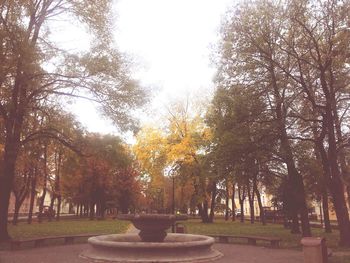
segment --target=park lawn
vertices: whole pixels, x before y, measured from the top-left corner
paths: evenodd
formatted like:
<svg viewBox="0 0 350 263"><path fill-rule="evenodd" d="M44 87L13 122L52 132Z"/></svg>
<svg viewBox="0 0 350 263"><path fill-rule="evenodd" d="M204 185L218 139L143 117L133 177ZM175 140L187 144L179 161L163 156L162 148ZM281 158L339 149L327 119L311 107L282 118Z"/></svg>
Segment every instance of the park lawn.
<svg viewBox="0 0 350 263"><path fill-rule="evenodd" d="M331 259L330 257L328 262L331 263L350 263L350 256L332 256Z"/></svg>
<svg viewBox="0 0 350 263"><path fill-rule="evenodd" d="M278 237L282 239L282 242L280 244L281 248L287 248L300 249L301 247L300 242L301 238L301 234L291 234L289 229L285 229L283 225L277 224L268 224L265 226L258 222L252 224L248 221L244 223L240 223L239 221L232 222L221 219L214 220L214 224L207 224L203 223L198 219L192 219L184 222L186 229L188 233L198 234L217 235L221 234L234 235L249 235L273 237ZM317 228L313 228L312 231L313 236L321 236L326 238L326 242L328 247L332 248L333 251L349 251L350 254L350 249L345 249L338 247L339 231L334 229L332 233L324 233L323 229Z"/></svg>
<svg viewBox="0 0 350 263"><path fill-rule="evenodd" d="M9 224L8 228L10 235L14 239L26 239L38 237L51 236L69 235L80 234L107 234L114 233L114 234L126 232L130 222L111 219L100 220L78 219L63 219L65 220L48 222L46 221L41 223L33 222L32 224L28 224L24 222L22 222L15 226Z"/></svg>

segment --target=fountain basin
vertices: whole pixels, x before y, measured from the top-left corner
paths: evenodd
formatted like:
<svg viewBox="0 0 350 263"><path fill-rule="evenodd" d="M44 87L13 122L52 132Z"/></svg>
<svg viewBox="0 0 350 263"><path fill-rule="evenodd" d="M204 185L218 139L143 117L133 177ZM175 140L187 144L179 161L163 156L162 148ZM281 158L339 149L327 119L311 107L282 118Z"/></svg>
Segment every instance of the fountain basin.
<svg viewBox="0 0 350 263"><path fill-rule="evenodd" d="M89 249L83 252L80 256L93 262L171 262L203 262L217 259L223 255L219 252L211 248L214 242L214 238L201 235L181 234L168 234L165 238L163 242L142 242L138 234L115 234L113 235L105 235L89 238L87 242L91 245Z"/></svg>

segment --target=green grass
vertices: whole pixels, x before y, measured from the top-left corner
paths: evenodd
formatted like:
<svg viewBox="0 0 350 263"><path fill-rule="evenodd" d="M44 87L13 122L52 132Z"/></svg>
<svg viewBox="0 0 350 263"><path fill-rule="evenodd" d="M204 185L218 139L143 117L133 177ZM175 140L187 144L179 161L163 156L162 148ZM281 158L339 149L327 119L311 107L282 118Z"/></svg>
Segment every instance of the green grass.
<svg viewBox="0 0 350 263"><path fill-rule="evenodd" d="M331 259L330 257L328 262L331 263L350 263L350 256L332 256Z"/></svg>
<svg viewBox="0 0 350 263"><path fill-rule="evenodd" d="M300 249L301 247L300 243L301 235L297 234L291 234L289 229L285 229L282 225L276 224L268 224L264 226L258 222L254 224L250 224L250 222L241 223L236 221L236 222L220 220L215 220L214 224L204 224L199 220L195 219L184 222L187 232L197 234L209 234L246 235L264 236L273 237L278 237L282 239L281 246L283 248L287 248ZM323 229L317 228L313 228L312 231L313 236L321 236L326 238L326 242L328 247L332 248L333 251L337 251L339 250L346 251L350 251L349 249L343 249L338 247L339 235L338 230L334 230L333 233L324 233Z"/></svg>
<svg viewBox="0 0 350 263"><path fill-rule="evenodd" d="M99 234L122 233L126 232L130 222L110 219L103 220L75 219L66 219L66 220L38 223L34 222L30 225L24 222L14 226L9 224L9 232L12 238L17 239L27 239L37 237L82 234ZM296 249L301 249L300 241L301 235L290 234L290 231L277 224L270 224L263 226L259 223L251 224L248 222L244 223L227 221L220 219L215 220L214 224L205 224L197 219L192 219L184 222L188 233L199 234L217 234L248 235L280 237L282 239L281 248ZM329 234L324 233L322 229L314 228L312 232L314 236L321 236L326 238L328 247L341 254L332 256L329 261L331 263L350 263L350 249L338 248L339 232L336 230Z"/></svg>
<svg viewBox="0 0 350 263"><path fill-rule="evenodd" d="M28 224L24 222L19 224L15 226L9 224L8 228L10 235L13 239L26 239L38 237L49 236L69 235L80 234L97 234L124 233L127 229L130 223L126 221L120 221L111 219L101 220L77 219L71 219L65 220L39 223L33 222L32 224Z"/></svg>

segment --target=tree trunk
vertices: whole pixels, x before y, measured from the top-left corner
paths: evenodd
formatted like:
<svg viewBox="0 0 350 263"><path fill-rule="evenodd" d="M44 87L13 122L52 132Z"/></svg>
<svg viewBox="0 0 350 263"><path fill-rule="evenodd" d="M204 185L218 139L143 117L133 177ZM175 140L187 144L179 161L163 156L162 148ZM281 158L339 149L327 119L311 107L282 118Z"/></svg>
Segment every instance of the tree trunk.
<svg viewBox="0 0 350 263"><path fill-rule="evenodd" d="M293 234L300 234L300 230L299 223L298 214L293 213L292 215L292 219L291 232Z"/></svg>
<svg viewBox="0 0 350 263"><path fill-rule="evenodd" d="M236 219L236 211L235 196L235 183L233 183L232 190L232 221L235 221Z"/></svg>
<svg viewBox="0 0 350 263"><path fill-rule="evenodd" d="M75 213L74 210L75 212L74 208L74 204L71 202L69 202L69 209L68 207L69 214L74 214ZM62 197L60 196L61 199L60 202L62 201Z"/></svg>
<svg viewBox="0 0 350 263"><path fill-rule="evenodd" d="M22 203L20 202L19 198L16 198L15 203L15 209L12 223L13 225L17 225L18 221L19 213L20 208Z"/></svg>
<svg viewBox="0 0 350 263"><path fill-rule="evenodd" d="M253 182L254 191L256 195L258 203L260 214L260 219L263 225L266 225L266 222L264 210L262 202L260 193L258 189L256 180L256 178Z"/></svg>
<svg viewBox="0 0 350 263"><path fill-rule="evenodd" d="M96 218L99 218L101 214L100 210L101 211L100 207L101 209L101 205L100 201L96 203L96 209L95 214Z"/></svg>
<svg viewBox="0 0 350 263"><path fill-rule="evenodd" d="M46 194L46 188L47 187L43 188L43 191L41 196L39 200L39 205L38 218L38 222L40 223L42 222L43 214L44 206L44 202Z"/></svg>
<svg viewBox="0 0 350 263"><path fill-rule="evenodd" d="M57 197L57 208L56 217L56 221L59 221L60 220L61 206L62 199L60 193Z"/></svg>
<svg viewBox="0 0 350 263"><path fill-rule="evenodd" d="M48 221L50 221L51 223L52 219L52 212L54 209L54 202L56 198L55 194L53 193L51 196L51 197L48 214Z"/></svg>
<svg viewBox="0 0 350 263"><path fill-rule="evenodd" d="M62 155L63 155L61 147L58 147L58 153L56 149L55 156L55 164L56 168L55 179L55 194L57 198L57 208L56 221L59 221L60 219L61 205L61 188L60 181L61 173Z"/></svg>
<svg viewBox="0 0 350 263"><path fill-rule="evenodd" d="M241 208L240 221L242 223L244 223L245 219L244 206L244 201L240 201L240 210Z"/></svg>
<svg viewBox="0 0 350 263"><path fill-rule="evenodd" d="M209 220L208 222L211 223L213 223L214 219L214 215L216 202L216 197L217 191L216 182L213 182L212 188L211 199L210 211Z"/></svg>
<svg viewBox="0 0 350 263"><path fill-rule="evenodd" d="M225 179L226 183L226 188L225 203L225 221L228 221L229 217L229 186L228 181L229 180Z"/></svg>
<svg viewBox="0 0 350 263"><path fill-rule="evenodd" d="M350 227L349 216L345 201L344 194L344 189L342 184L340 180L339 181L333 180L336 181L329 185L330 191L332 194L334 207L336 214L339 228L340 236L340 245L343 246L349 247L350 245Z"/></svg>
<svg viewBox="0 0 350 263"><path fill-rule="evenodd" d="M44 161L43 159L44 165L43 171L44 170L43 186L43 190L42 194L40 198L39 205L38 222L41 223L42 221L44 205L44 203L47 191L48 171L47 173L47 143L45 143L44 156Z"/></svg>
<svg viewBox="0 0 350 263"><path fill-rule="evenodd" d="M32 222L32 220L34 208L34 204L36 196L36 189L37 173L37 169L35 166L33 169L33 175L31 179L31 185L30 202L29 212L27 222L29 224L33 223Z"/></svg>
<svg viewBox="0 0 350 263"><path fill-rule="evenodd" d="M337 109L337 104L334 93L333 87L331 85L332 91L332 95L334 96L331 96L332 100L331 101L334 123L336 139L339 142L344 142L344 140L341 127L342 126L339 117ZM350 175L349 166L346 161L346 154L343 147L338 150L338 154L340 166L341 175L340 176L343 181L345 182L344 177L350 180ZM347 194L348 202L348 206L350 210L350 181L348 181L348 185L344 186ZM330 69L330 73L333 78L333 72L332 72Z"/></svg>
<svg viewBox="0 0 350 263"><path fill-rule="evenodd" d="M315 141L315 154L316 158L321 164L323 168L323 173L318 183L321 187L322 194L321 195L322 205L323 219L325 226L325 231L326 233L330 233L332 232L329 215L328 196L327 186L327 182L331 176L329 175L331 174L330 167L326 164L328 163L326 153L324 149L322 141L326 130L324 126L322 130L322 131L319 135L316 126L317 128L317 123L314 123L313 133Z"/></svg>
<svg viewBox="0 0 350 263"><path fill-rule="evenodd" d="M250 220L251 224L253 224L255 223L255 219L254 202L254 191L251 186L250 184L250 180L248 178L247 183L247 192L249 204L250 214Z"/></svg>
<svg viewBox="0 0 350 263"><path fill-rule="evenodd" d="M325 228L325 232L327 233L331 233L332 231L329 215L328 197L328 195L326 189L325 190L322 194L322 205L323 213Z"/></svg>
<svg viewBox="0 0 350 263"><path fill-rule="evenodd" d="M321 139L317 141L317 146L320 152L321 157L322 161L322 165L325 173L326 184L332 197L332 199L338 223L340 235L340 245L348 247L350 246L350 224L348 210L346 204L344 193L344 187L341 180L340 175L336 154L337 152L335 147L334 136L334 130L332 135L328 135L330 143L329 142L328 153L325 149ZM327 130L330 131L330 125L328 122ZM328 132L331 134L333 132Z"/></svg>
<svg viewBox="0 0 350 263"><path fill-rule="evenodd" d="M240 221L242 224L245 220L244 209L245 191L245 189L244 185L242 190L242 188L239 184L238 186L238 191L240 207L241 210Z"/></svg>
<svg viewBox="0 0 350 263"><path fill-rule="evenodd" d="M285 139L284 146L287 156L286 161L289 178L288 182L290 183L288 192L289 196L289 200L292 200L293 204L291 204L292 210L292 233L298 233L299 225L298 214L300 214L302 233L303 237L311 236L311 230L309 222L308 213L305 197L305 191L302 177L297 170L295 166L290 147L286 137Z"/></svg>
<svg viewBox="0 0 350 263"><path fill-rule="evenodd" d="M84 216L88 216L89 214L89 207L88 203L85 203L84 206L83 212Z"/></svg>
<svg viewBox="0 0 350 263"><path fill-rule="evenodd" d="M95 203L91 202L90 205L90 213L89 218L90 220L94 220L95 214Z"/></svg>
<svg viewBox="0 0 350 263"><path fill-rule="evenodd" d="M283 98L280 93L280 88L278 83L278 79L275 72L275 65L273 59L269 57L270 66L268 69L270 73L271 77L271 82L273 89L273 93L274 99L276 104L275 109L276 118L278 126L281 148L282 155L285 162L287 166L289 182L293 191L289 191L290 196L290 200L293 200L295 207L296 211L292 211L294 219L299 212L301 218L302 234L305 238L305 236L311 236L311 230L308 217L308 211L306 202L306 198L303 180L297 169L294 161L292 148L291 148L287 132L286 123L286 114L287 110L284 103Z"/></svg>
<svg viewBox="0 0 350 263"><path fill-rule="evenodd" d="M19 211L25 199L28 194L28 189L29 189L28 185L29 181L29 177L26 177L25 180L26 180L22 186L18 191L12 191L14 192L15 200L15 210L13 219L12 224L15 225L16 225L18 221ZM28 176L28 175L29 174L25 175Z"/></svg>
<svg viewBox="0 0 350 263"><path fill-rule="evenodd" d="M81 217L83 217L83 212L84 206L81 202L80 206L80 210L79 215Z"/></svg>
<svg viewBox="0 0 350 263"><path fill-rule="evenodd" d="M5 149L3 162L3 166L1 171L2 173L0 177L0 241L8 241L10 238L7 227L8 217L8 212L10 196L15 172L15 165L18 154L18 146L16 146L15 142L11 141L7 140L5 144Z"/></svg>
<svg viewBox="0 0 350 263"><path fill-rule="evenodd" d="M208 202L209 201L205 200L199 205L199 210L201 218L203 223L207 223L209 222L208 207Z"/></svg>

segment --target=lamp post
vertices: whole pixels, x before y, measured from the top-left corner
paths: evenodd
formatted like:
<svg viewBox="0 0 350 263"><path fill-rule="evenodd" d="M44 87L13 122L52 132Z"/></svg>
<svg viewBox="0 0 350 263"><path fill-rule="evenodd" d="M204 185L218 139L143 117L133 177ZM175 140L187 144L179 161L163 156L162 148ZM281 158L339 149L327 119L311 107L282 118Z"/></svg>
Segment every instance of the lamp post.
<svg viewBox="0 0 350 263"><path fill-rule="evenodd" d="M176 176L172 175L172 214L175 215L175 177ZM172 233L175 233L175 221L172 226Z"/></svg>
<svg viewBox="0 0 350 263"><path fill-rule="evenodd" d="M157 191L157 213L159 213L157 214L162 213L163 206L162 197L162 190L161 188L157 188L156 193Z"/></svg>

